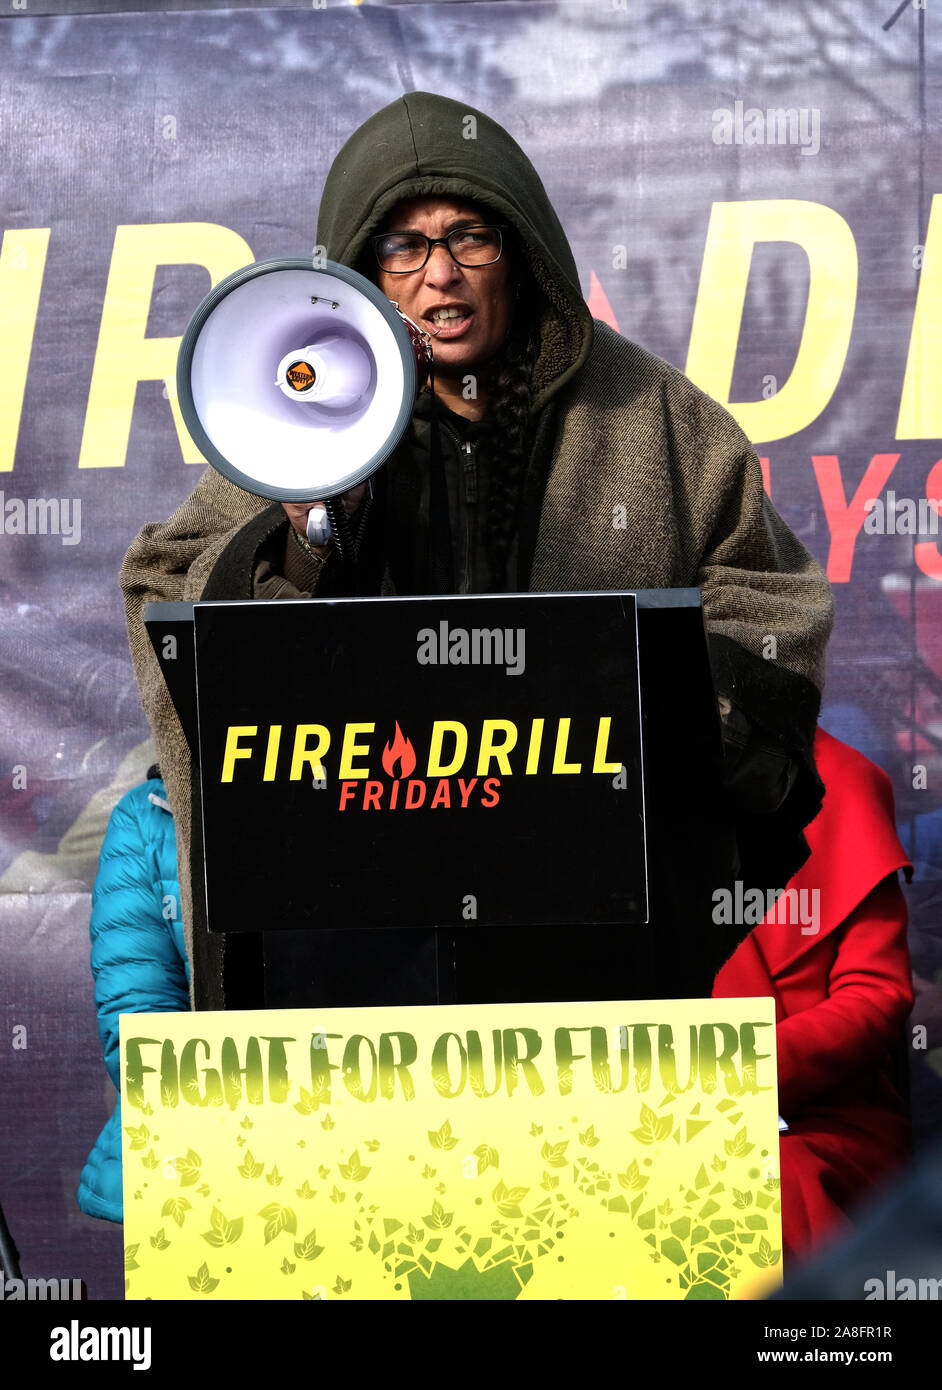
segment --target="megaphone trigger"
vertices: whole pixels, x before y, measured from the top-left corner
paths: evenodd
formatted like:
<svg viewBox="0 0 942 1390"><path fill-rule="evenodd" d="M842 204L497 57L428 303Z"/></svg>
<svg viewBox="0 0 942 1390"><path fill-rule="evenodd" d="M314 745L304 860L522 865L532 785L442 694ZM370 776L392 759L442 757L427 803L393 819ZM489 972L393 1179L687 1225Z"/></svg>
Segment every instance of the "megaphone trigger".
<svg viewBox="0 0 942 1390"><path fill-rule="evenodd" d="M313 545L327 546L331 533L331 529L325 504L317 502L311 509L307 516L306 533L308 541Z"/></svg>

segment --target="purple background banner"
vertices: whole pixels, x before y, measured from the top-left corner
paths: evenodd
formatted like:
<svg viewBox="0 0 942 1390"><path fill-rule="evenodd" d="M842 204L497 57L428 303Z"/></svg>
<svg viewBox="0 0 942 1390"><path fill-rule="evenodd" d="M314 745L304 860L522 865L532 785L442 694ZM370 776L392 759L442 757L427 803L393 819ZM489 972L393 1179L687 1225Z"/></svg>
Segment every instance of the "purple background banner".
<svg viewBox="0 0 942 1390"><path fill-rule="evenodd" d="M121 1229L80 1214L74 1197L80 1170L114 1100L97 1037L88 954L90 892L109 810L154 759L130 664L117 573L125 550L143 523L165 518L194 486L201 466L185 461L161 373L144 370L123 415L117 386L128 364L105 359L129 295L144 294L146 337L172 345L215 278L252 259L312 252L319 194L333 156L359 123L406 90L436 91L492 115L520 141L541 174L573 246L585 294L597 316L682 369L686 367L715 205L778 199L820 204L844 220L857 261L852 328L843 368L814 418L786 436L758 442L774 503L830 572L839 606L821 723L886 768L894 783L901 832L918 870L910 892L911 939L926 1046L910 1048L913 1117L920 1143L942 1125L942 587L930 563L919 565L913 547L925 538L889 528L873 535L845 511L861 486L915 500L942 493L939 438L896 436L934 196L942 191L938 114L939 50L924 10L860 0L790 7L763 0L722 7L687 3L505 3L204 7L34 4L0 19L0 202L2 206L0 403L0 763L0 931L2 935L0 1196L28 1274L86 1279L92 1298L122 1296ZM752 254L729 400L758 403L786 384L800 350L813 275L804 249L788 239L760 241ZM805 112L804 138L749 144L740 113L775 107ZM219 274L173 248L201 244L188 224L211 224L206 243L231 260ZM164 253L148 260L146 228L157 226ZM717 141L718 111L730 113L730 142Z"/></svg>

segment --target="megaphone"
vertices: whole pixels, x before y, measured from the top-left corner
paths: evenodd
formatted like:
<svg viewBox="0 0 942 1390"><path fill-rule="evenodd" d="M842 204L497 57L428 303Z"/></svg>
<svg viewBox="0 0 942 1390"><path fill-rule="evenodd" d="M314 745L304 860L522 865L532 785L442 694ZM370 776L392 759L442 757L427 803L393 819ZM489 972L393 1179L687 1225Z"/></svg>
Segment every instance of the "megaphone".
<svg viewBox="0 0 942 1390"><path fill-rule="evenodd" d="M274 257L245 266L218 283L198 305L182 338L177 363L178 397L186 427L206 459L225 477L255 495L284 502L325 501L309 513L308 536L321 544L332 534L342 560L356 560L373 495L370 481L354 533L340 496L368 479L391 457L405 432L432 361L431 338L363 275L336 262Z"/></svg>

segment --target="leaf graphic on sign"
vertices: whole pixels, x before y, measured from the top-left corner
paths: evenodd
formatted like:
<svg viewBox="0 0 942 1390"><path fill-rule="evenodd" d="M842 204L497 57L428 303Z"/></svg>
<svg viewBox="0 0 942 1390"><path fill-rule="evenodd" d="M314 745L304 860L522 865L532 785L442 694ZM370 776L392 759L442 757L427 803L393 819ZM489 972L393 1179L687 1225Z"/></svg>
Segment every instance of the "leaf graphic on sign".
<svg viewBox="0 0 942 1390"><path fill-rule="evenodd" d="M432 1207L432 1213L422 1218L429 1228L434 1230L443 1229L451 1225L454 1214L453 1212L447 1213L440 1202L434 1201Z"/></svg>
<svg viewBox="0 0 942 1390"><path fill-rule="evenodd" d="M482 1143L473 1152L477 1160L477 1174L479 1175L491 1166L497 1168L499 1165L499 1158L497 1150L487 1145Z"/></svg>
<svg viewBox="0 0 942 1390"><path fill-rule="evenodd" d="M362 1166L357 1150L354 1150L347 1164L339 1164L338 1169L341 1176L346 1180L354 1182L359 1182L364 1180L371 1170L368 1166Z"/></svg>
<svg viewBox="0 0 942 1390"><path fill-rule="evenodd" d="M237 1170L242 1177L248 1179L254 1179L260 1177L263 1171L264 1164L256 1162L250 1149L246 1149L243 1165L238 1166Z"/></svg>
<svg viewBox="0 0 942 1390"><path fill-rule="evenodd" d="M136 1253L139 1247L139 1242L125 1247L125 1271L130 1271L140 1267L135 1258Z"/></svg>
<svg viewBox="0 0 942 1390"><path fill-rule="evenodd" d="M321 1101L311 1093L301 1086L299 1101L294 1104L294 1109L303 1115L309 1114L316 1110Z"/></svg>
<svg viewBox="0 0 942 1390"><path fill-rule="evenodd" d="M188 1276L189 1285L195 1292L204 1293L212 1292L219 1283L219 1279L210 1277L207 1264L203 1262L195 1276Z"/></svg>
<svg viewBox="0 0 942 1390"><path fill-rule="evenodd" d="M287 1256L285 1256L279 1271L285 1274L293 1274L296 1268L296 1264L289 1261Z"/></svg>
<svg viewBox="0 0 942 1390"><path fill-rule="evenodd" d="M349 1291L352 1286L352 1279L348 1280L343 1280L339 1274L332 1291L339 1295L341 1295Z"/></svg>
<svg viewBox="0 0 942 1390"><path fill-rule="evenodd" d="M652 1144L669 1137L673 1128L673 1118L669 1113L659 1117L648 1105L642 1104L640 1128L631 1131L632 1135L641 1143Z"/></svg>
<svg viewBox="0 0 942 1390"><path fill-rule="evenodd" d="M146 1142L150 1135L150 1130L143 1124L136 1128L132 1126L125 1126L125 1132L130 1136L130 1150L138 1150L146 1147Z"/></svg>
<svg viewBox="0 0 942 1390"><path fill-rule="evenodd" d="M194 1185L200 1180L202 1159L192 1148L188 1148L185 1157L176 1157L176 1169L180 1176L181 1187Z"/></svg>
<svg viewBox="0 0 942 1390"><path fill-rule="evenodd" d="M742 1209L752 1204L752 1193L748 1191L740 1191L734 1187L733 1189L734 1199L734 1204L736 1208Z"/></svg>
<svg viewBox="0 0 942 1390"><path fill-rule="evenodd" d="M266 1182L272 1186L280 1185L283 1180L282 1176L278 1172L277 1163L273 1168L270 1174L266 1175Z"/></svg>
<svg viewBox="0 0 942 1390"><path fill-rule="evenodd" d="M744 1126L734 1135L733 1140L724 1140L724 1147L727 1154L734 1157L746 1157L756 1145L747 1142L747 1131Z"/></svg>
<svg viewBox="0 0 942 1390"><path fill-rule="evenodd" d="M543 1126L532 1122L530 1129L530 1135L533 1137L538 1137L543 1131Z"/></svg>
<svg viewBox="0 0 942 1390"><path fill-rule="evenodd" d="M566 1165L565 1151L568 1146L568 1141L561 1141L555 1144L545 1141L541 1149L541 1157L552 1167L561 1167Z"/></svg>
<svg viewBox="0 0 942 1390"><path fill-rule="evenodd" d="M423 1241L425 1237L425 1232L422 1228L414 1226L410 1221L408 1228L408 1233L409 1241L413 1244Z"/></svg>
<svg viewBox="0 0 942 1390"><path fill-rule="evenodd" d="M633 1161L625 1172L617 1175L620 1186L626 1189L640 1191L649 1182L649 1177L641 1174L637 1161Z"/></svg>
<svg viewBox="0 0 942 1390"><path fill-rule="evenodd" d="M311 1199L316 1195L316 1191L311 1188L307 1179L305 1179L301 1187L296 1189L296 1194L299 1198L306 1199Z"/></svg>
<svg viewBox="0 0 942 1390"><path fill-rule="evenodd" d="M294 1246L295 1255L300 1259L311 1261L317 1258L325 1247L316 1244L316 1232L312 1229L300 1242L296 1242Z"/></svg>
<svg viewBox="0 0 942 1390"><path fill-rule="evenodd" d="M169 1198L164 1204L161 1210L161 1215L170 1217L179 1227L183 1226L186 1211L192 1209L189 1201L183 1197Z"/></svg>
<svg viewBox="0 0 942 1390"><path fill-rule="evenodd" d="M767 1238L763 1237L760 1241L759 1250L750 1252L750 1258L758 1267L768 1267L779 1263L780 1253L774 1250Z"/></svg>
<svg viewBox="0 0 942 1390"><path fill-rule="evenodd" d="M428 1130L428 1138L433 1148L445 1150L451 1150L459 1143L459 1139L453 1136L450 1123L447 1119L438 1131Z"/></svg>
<svg viewBox="0 0 942 1390"><path fill-rule="evenodd" d="M340 1203L344 1201L346 1197L346 1193L340 1189L339 1190L335 1184L330 1195L330 1200L335 1203Z"/></svg>
<svg viewBox="0 0 942 1390"><path fill-rule="evenodd" d="M520 1205L528 1192L529 1187L508 1187L503 1182L499 1182L492 1192L492 1199L501 1215L507 1217L520 1217L522 1213Z"/></svg>
<svg viewBox="0 0 942 1390"><path fill-rule="evenodd" d="M219 1208L213 1208L211 1219L211 1230L202 1234L204 1239L212 1246L217 1247L234 1243L240 1238L243 1228L243 1218L239 1217L229 1222Z"/></svg>
<svg viewBox="0 0 942 1390"><path fill-rule="evenodd" d="M297 1231L297 1220L295 1212L289 1207L276 1203L270 1203L257 1214L265 1220L264 1239L266 1246L283 1230L295 1235Z"/></svg>
<svg viewBox="0 0 942 1390"><path fill-rule="evenodd" d="M156 1249L161 1250L168 1248L170 1243L166 1238L163 1226L157 1233L149 1238L151 1246Z"/></svg>
<svg viewBox="0 0 942 1390"><path fill-rule="evenodd" d="M544 1171L540 1186L547 1191L551 1191L558 1187L560 1179Z"/></svg>
<svg viewBox="0 0 942 1390"><path fill-rule="evenodd" d="M146 1156L141 1159L142 1163L145 1168L152 1169L156 1168L159 1164L159 1160L152 1148L151 1148Z"/></svg>

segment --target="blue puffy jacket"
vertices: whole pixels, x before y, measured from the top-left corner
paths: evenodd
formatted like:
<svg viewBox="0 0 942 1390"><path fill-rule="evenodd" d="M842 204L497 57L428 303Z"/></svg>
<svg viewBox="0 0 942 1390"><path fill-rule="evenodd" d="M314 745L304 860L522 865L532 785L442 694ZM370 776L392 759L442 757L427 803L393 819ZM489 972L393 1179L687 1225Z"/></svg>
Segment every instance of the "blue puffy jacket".
<svg viewBox="0 0 942 1390"><path fill-rule="evenodd" d="M99 1030L109 1076L119 1089L119 1017L120 1013L189 1011L189 969L179 907L179 891L174 823L162 781L153 775L127 793L114 808L104 839L93 894L90 926L91 956ZM98 1138L82 1172L77 1194L79 1207L88 1214L118 1222L123 1220L120 1095L112 1114Z"/></svg>

